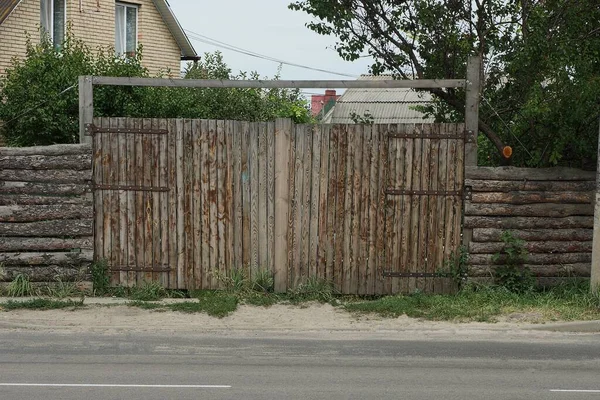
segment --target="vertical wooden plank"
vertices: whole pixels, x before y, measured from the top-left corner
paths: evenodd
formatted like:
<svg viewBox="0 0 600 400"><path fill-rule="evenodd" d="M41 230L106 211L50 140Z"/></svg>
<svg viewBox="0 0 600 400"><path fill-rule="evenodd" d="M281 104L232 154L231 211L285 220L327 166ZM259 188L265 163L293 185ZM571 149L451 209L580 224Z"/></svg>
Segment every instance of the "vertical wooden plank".
<svg viewBox="0 0 600 400"><path fill-rule="evenodd" d="M305 281L309 275L310 243L311 207L311 201L312 175L311 171L312 163L312 148L313 131L310 125L303 126L304 141L303 178L302 199L302 219L301 224L302 228L301 233L302 237L301 242L301 256L300 273L301 281Z"/></svg>
<svg viewBox="0 0 600 400"><path fill-rule="evenodd" d="M400 271L401 265L399 255L399 245L402 234L402 226L399 219L401 215L402 196L392 194L387 196L386 201L386 216L387 250L390 255L389 261L386 266L386 270L393 273ZM399 189L401 185L402 169L402 164L400 158L404 139L392 137L388 140L389 146L388 150L389 158L389 170L390 172L386 186L394 189ZM384 277L384 290L386 294L397 293L399 289L399 282L404 281L406 278ZM388 135L392 133L404 133L401 125L387 125L386 128Z"/></svg>
<svg viewBox="0 0 600 400"><path fill-rule="evenodd" d="M159 222L160 228L160 255L159 262L162 267L169 267L169 215L168 211L169 199L169 192L160 192L159 196L160 212L160 218ZM166 135L160 135L158 139L159 162L158 181L159 186L164 187L169 187L173 185L168 179L168 134ZM169 272L162 272L160 280L161 284L166 288L175 288L170 285L169 276ZM168 130L168 121L161 118L158 124L158 129Z"/></svg>
<svg viewBox="0 0 600 400"><path fill-rule="evenodd" d="M419 252L418 263L416 267L418 272L434 272L427 270L428 261L427 259L428 237L427 238L429 223L429 195L422 195L420 198L419 236ZM430 148L431 140L428 138L431 133L431 124L422 124L422 128L423 136L421 154L422 152L421 177L421 191L428 191L430 184L429 180L430 172ZM426 278L417 278L417 288L421 291L425 291L426 287Z"/></svg>
<svg viewBox="0 0 600 400"><path fill-rule="evenodd" d="M318 265L318 248L319 238L318 234L319 220L324 217L319 214L319 205L320 175L322 174L321 163L321 146L322 134L319 126L313 125L310 130L312 138L312 146L311 150L312 156L311 170L310 207L310 220L309 235L308 258L307 262L308 268L308 276L322 278L322 274Z"/></svg>
<svg viewBox="0 0 600 400"><path fill-rule="evenodd" d="M233 222L234 211L233 206L233 181L232 168L233 160L232 156L233 148L233 141L234 121L227 121L225 125L224 138L225 142L223 161L224 165L225 181L224 208L225 238L224 242L225 250L225 269L223 273L228 274L232 269L234 264L233 231L234 227Z"/></svg>
<svg viewBox="0 0 600 400"><path fill-rule="evenodd" d="M454 226L455 214L456 211L454 207L455 200L455 196L446 196L446 234L444 252L444 260L448 260L450 257L453 251L455 236ZM457 139L449 139L448 142L447 180L447 190L452 191L456 190L455 182L456 176L456 170L457 166L456 162L457 150ZM447 124L448 134L452 134L455 128L454 124ZM444 290L449 293L452 289L450 280L446 280L447 285Z"/></svg>
<svg viewBox="0 0 600 400"><path fill-rule="evenodd" d="M226 274L225 234L226 230L225 219L225 213L226 205L225 192L226 182L224 158L225 144L225 121L219 119L216 123L217 142L216 143L217 199L216 203L217 205L217 247L218 251L216 267L217 267L220 274Z"/></svg>
<svg viewBox="0 0 600 400"><path fill-rule="evenodd" d="M347 125L347 147L346 178L344 213L344 232L343 230L344 239L343 266L344 270L343 275L344 279L343 286L343 293L347 294L351 292L351 286L353 270L354 269L352 255L352 214L353 210L352 206L352 202L354 186L354 167L356 147L356 125Z"/></svg>
<svg viewBox="0 0 600 400"><path fill-rule="evenodd" d="M105 209L104 210L103 195L103 190L93 190L94 202L94 211L95 215L94 228L94 259L97 261L105 259L103 243L103 225ZM103 136L102 134L97 134L92 137L94 149L93 160L93 184L99 184L103 183L104 165L103 161L104 157ZM104 118L96 118L93 123L97 126L104 127L108 126L108 121Z"/></svg>
<svg viewBox="0 0 600 400"><path fill-rule="evenodd" d="M242 230L243 254L243 267L246 273L250 274L250 267L252 259L251 237L251 204L250 197L251 193L250 184L250 175L251 161L249 161L250 133L250 123L246 122L242 122L242 161L241 165L242 169L242 217L243 221Z"/></svg>
<svg viewBox="0 0 600 400"><path fill-rule="evenodd" d="M369 144L368 159L368 204L366 212L368 234L367 235L367 266L365 278L365 286L366 284L365 294L370 295L374 294L375 286L375 280L377 264L376 238L377 222L377 192L378 182L377 178L378 170L379 146L379 135L374 126L370 126L371 139Z"/></svg>
<svg viewBox="0 0 600 400"><path fill-rule="evenodd" d="M410 262L411 264L410 253L412 243L416 240L413 235L411 222L412 210L412 202L413 196L405 193L402 198L400 225L402 226L402 236L400 240L400 262L402 266L401 272L410 272ZM404 160L401 169L402 173L401 188L404 190L412 190L413 170L414 146L415 138L406 138L403 143ZM409 293L409 278L401 278L399 290L403 293ZM410 125L404 124L404 132L414 132L414 125Z"/></svg>
<svg viewBox="0 0 600 400"><path fill-rule="evenodd" d="M153 267L162 267L161 262L161 254L162 250L161 245L161 223L163 216L161 215L160 200L160 192L151 192L152 200L152 224L153 234L152 238L153 246ZM160 172L162 167L160 163L160 134L152 134L150 138L151 147L150 152L152 155L152 168L150 172L151 178L151 186L160 187ZM162 275L160 272L153 272L152 276L152 280L163 284L162 279L161 281ZM157 130L159 126L159 120L155 118L151 120L151 129Z"/></svg>
<svg viewBox="0 0 600 400"><path fill-rule="evenodd" d="M428 252L427 256L428 262L428 270L434 272L441 270L443 266L437 263L437 256L439 245L438 229L440 217L440 210L439 203L440 195L430 196L429 211L428 246ZM430 156L430 187L432 191L439 191L439 184L438 175L440 160L439 156L440 150L440 138L431 139ZM439 278L427 278L427 291L430 293L436 293L436 286L439 286ZM432 124L432 132L436 135L440 135L440 124Z"/></svg>
<svg viewBox="0 0 600 400"><path fill-rule="evenodd" d="M188 289L198 289L202 287L202 246L201 207L201 184L200 180L201 176L201 161L200 157L201 141L201 121L196 119L191 122L192 126L192 144L191 153L192 151L191 161L192 165L191 170L192 179L191 204L191 215L189 216L192 220L192 226L193 262L191 270L191 275L188 279Z"/></svg>
<svg viewBox="0 0 600 400"><path fill-rule="evenodd" d="M288 276L289 260L291 255L290 248L290 222L292 220L290 209L290 194L294 191L290 186L294 181L294 168L290 168L295 156L294 150L292 125L290 120L277 119L275 123L274 185L274 204L275 208L274 213L274 281L275 291L282 292L288 288Z"/></svg>
<svg viewBox="0 0 600 400"><path fill-rule="evenodd" d="M146 270L143 280L149 282L153 280L153 274L151 270L155 265L154 261L153 246L154 229L153 202L153 197L152 192L142 191L143 195L144 253L145 266ZM142 186L145 188L152 186L153 158L152 149L152 135L147 135L142 135L143 151L143 164L144 172ZM151 129L151 120L146 118L142 120L142 129Z"/></svg>
<svg viewBox="0 0 600 400"><path fill-rule="evenodd" d="M185 194L184 157L184 131L186 128L184 120L177 120L176 143L176 173L177 195L177 216L176 233L178 246L177 253L177 263L176 267L177 275L177 288L185 288L185 278L184 271L186 259L185 232Z"/></svg>
<svg viewBox="0 0 600 400"><path fill-rule="evenodd" d="M170 189L168 193L168 213L169 217L168 224L169 271L169 287L174 289L178 287L177 264L179 248L179 244L177 238L177 194L178 190L177 181L177 134L180 122L174 118L168 121L169 132L167 140L168 152L168 180Z"/></svg>
<svg viewBox="0 0 600 400"><path fill-rule="evenodd" d="M339 129L338 125L326 125L329 133L329 142L324 144L325 151L329 159L329 176L327 186L327 206L326 245L326 279L330 282L335 282L335 245L337 229L336 231L336 214L339 173L338 164L338 155L340 146Z"/></svg>
<svg viewBox="0 0 600 400"><path fill-rule="evenodd" d="M267 268L267 254L268 250L267 229L267 123L261 122L258 126L258 169L257 173L258 177L258 269L263 270Z"/></svg>
<svg viewBox="0 0 600 400"><path fill-rule="evenodd" d="M294 289L300 283L302 268L302 264L304 261L302 257L302 218L305 211L303 202L304 186L304 162L306 135L303 124L295 126L295 143L296 147L295 152L295 180L292 211L295 218L293 223L294 231L292 246L293 254L293 262L289 274L291 284Z"/></svg>
<svg viewBox="0 0 600 400"><path fill-rule="evenodd" d="M357 225L359 234L358 239L359 243L358 247L359 251L357 259L358 279L357 286L358 294L365 295L368 291L367 284L368 265L369 259L368 255L369 245L369 235L370 221L369 217L370 201L370 172L371 168L372 128L370 124L363 127L362 142L362 163L359 172L361 187L358 205L359 209L359 216Z"/></svg>
<svg viewBox="0 0 600 400"><path fill-rule="evenodd" d="M384 286L383 270L389 262L389 255L387 251L385 238L388 233L385 229L386 211L386 187L388 180L389 168L388 153L389 141L384 128L380 125L373 125L374 133L379 134L378 186L378 201L377 224L376 251L378 256L377 263L377 268L375 294L383 294Z"/></svg>
<svg viewBox="0 0 600 400"><path fill-rule="evenodd" d="M103 254L110 267L115 267L112 251L112 220L111 216L115 214L113 198L113 191L109 190L104 190L103 197ZM103 161L104 171L102 184L108 185L113 184L113 177L114 171L113 164L114 154L112 144L114 140L113 137L117 134L109 133L101 133L104 135L103 142L103 147L105 151L103 154ZM114 284L120 284L120 277L118 271L111 273L111 282ZM109 127L113 128L117 128L117 119L112 117L109 121Z"/></svg>
<svg viewBox="0 0 600 400"><path fill-rule="evenodd" d="M217 152L218 139L217 128L217 120L210 120L209 123L209 174L209 185L208 198L210 214L210 255L209 274L211 278L211 288L217 288L218 284L212 278L214 274L218 271L219 264L218 244L219 240L218 235L218 228L219 224L218 217L218 197Z"/></svg>
<svg viewBox="0 0 600 400"><path fill-rule="evenodd" d="M275 240L275 159L276 155L275 126L275 122L267 122L266 140L267 144L266 182L267 218L267 245L266 264L265 268L272 273L275 274L274 258L275 254L274 246ZM287 217L285 223L287 226Z"/></svg>
<svg viewBox="0 0 600 400"><path fill-rule="evenodd" d="M345 238L345 221L346 187L349 183L348 177L348 173L346 168L348 156L348 126L339 124L337 133L339 140L338 144L339 148L338 153L338 167L336 215L335 264L334 269L335 287L337 291L342 292L344 289L344 283L345 279L344 274Z"/></svg>
<svg viewBox="0 0 600 400"><path fill-rule="evenodd" d="M211 248L211 232L212 227L211 223L210 202L210 178L211 168L209 148L211 139L210 129L208 120L201 120L200 124L201 130L201 153L200 157L201 169L201 211L202 215L201 228L201 246L202 266L201 270L202 280L202 289L208 289L212 287L212 278L211 273L212 269Z"/></svg>
<svg viewBox="0 0 600 400"><path fill-rule="evenodd" d="M446 205L448 197L447 194L439 197L438 203L439 211L438 210L439 220L438 233L439 243L437 251L436 261L438 265L444 266L445 258L445 243L447 235L446 216L448 210ZM444 138L440 140L439 160L438 179L438 189L442 192L448 191L448 175L447 171L448 167L448 149L449 140ZM435 289L436 293L446 293L448 286L448 278L440 278L437 282ZM447 124L439 124L440 134L447 135L448 131Z"/></svg>
<svg viewBox="0 0 600 400"><path fill-rule="evenodd" d="M234 224L233 236L234 256L234 263L231 267L231 269L241 268L243 264L243 247L242 232L243 222L242 171L241 167L242 153L242 127L241 122L235 120L233 132L233 202L234 216L233 220Z"/></svg>
<svg viewBox="0 0 600 400"><path fill-rule="evenodd" d="M85 126L93 121L94 111L93 93L92 76L79 76L78 80L79 102L79 133L80 143L90 143L92 138L86 136L86 131Z"/></svg>
<svg viewBox="0 0 600 400"><path fill-rule="evenodd" d="M183 278L184 282L179 285L181 289L191 289L193 284L193 253L192 211L193 177L192 173L193 169L193 146L192 142L193 138L193 127L191 119L184 119L183 140L183 164L182 168L183 174L183 202L184 206L183 211L184 247L184 259L182 269L180 273Z"/></svg>
<svg viewBox="0 0 600 400"><path fill-rule="evenodd" d="M250 240L251 252L249 276L253 276L259 267L259 215L259 167L260 163L258 153L258 143L260 123L254 122L250 124L249 149L249 157L248 161L250 177L250 183L249 187L250 197Z"/></svg>
<svg viewBox="0 0 600 400"><path fill-rule="evenodd" d="M330 261L328 256L329 242L330 239L328 230L331 225L328 224L330 216L328 214L328 185L330 177L330 166L329 162L331 158L330 152L330 125L316 125L316 127L320 132L320 156L320 173L317 178L319 182L318 211L318 229L316 241L317 245L317 263L316 261L317 276L321 279L330 280Z"/></svg>
<svg viewBox="0 0 600 400"><path fill-rule="evenodd" d="M453 251L458 256L462 238L461 234L462 234L463 202L463 196L455 196L453 205L454 205L454 230ZM456 154L456 162L455 191L460 191L464 189L464 177L465 155L465 142L461 139L455 139L457 147ZM461 124L454 124L454 135L461 134L465 127ZM455 282L452 282L452 292L457 291L457 286Z"/></svg>
<svg viewBox="0 0 600 400"><path fill-rule="evenodd" d="M412 201L411 208L411 234L410 238L411 242L410 263L410 272L414 273L418 271L420 259L419 256L419 251L421 243L419 241L419 233L420 223L419 219L420 215L420 199L418 195L413 195L411 201ZM412 170L413 174L412 190L416 191L421 189L422 158L422 139L414 139L413 166ZM409 278L409 291L414 292L417 288L417 283L415 278ZM414 127L414 132L418 134L422 134L422 124L419 124Z"/></svg>
<svg viewBox="0 0 600 400"><path fill-rule="evenodd" d="M354 125L354 161L352 167L352 181L351 204L351 241L350 254L351 268L349 288L349 293L354 294L358 294L359 264L361 262L360 247L360 233L359 224L363 222L360 219L360 202L365 200L361 198L362 188L362 163L363 149L364 125Z"/></svg>
<svg viewBox="0 0 600 400"><path fill-rule="evenodd" d="M114 250L119 250L118 263L120 266L124 266L128 264L128 249L127 236L129 223L127 203L127 191L119 191L118 194L119 207L118 218L119 231L118 246L115 246ZM128 185L127 164L127 138L128 134L121 134L117 135L118 155L118 176L117 181L119 185ZM128 285L128 271L120 271L120 280L123 284Z"/></svg>

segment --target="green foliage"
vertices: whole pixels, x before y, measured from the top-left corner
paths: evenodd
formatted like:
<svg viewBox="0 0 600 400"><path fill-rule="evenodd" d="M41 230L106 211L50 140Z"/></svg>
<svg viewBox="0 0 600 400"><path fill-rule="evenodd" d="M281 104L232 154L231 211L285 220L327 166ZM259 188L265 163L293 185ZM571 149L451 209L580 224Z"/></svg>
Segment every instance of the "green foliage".
<svg viewBox="0 0 600 400"><path fill-rule="evenodd" d="M486 322L496 322L501 316L522 318L531 322L538 322L562 320L592 320L600 318L600 296L591 294L587 283L566 283L560 286L542 291L531 291L524 293L518 293L512 292L502 287L484 287L477 290L463 290L455 295L430 295L418 294L407 296L390 296L371 301L350 302L344 305L346 310L357 313L373 313L386 317L397 317L403 315L415 318L423 318L429 320L445 320L465 322L473 321Z"/></svg>
<svg viewBox="0 0 600 400"><path fill-rule="evenodd" d="M168 296L166 289L157 281L145 281L140 285L129 288L128 293L128 298L139 301L156 301Z"/></svg>
<svg viewBox="0 0 600 400"><path fill-rule="evenodd" d="M440 275L446 276L451 278L457 286L460 289L466 285L469 273L468 254L466 246L460 246L458 252L453 252L448 260L444 261L444 266L439 270Z"/></svg>
<svg viewBox="0 0 600 400"><path fill-rule="evenodd" d="M74 38L69 27L63 46L55 48L49 39L44 37L38 45L28 40L26 57L23 61L15 59L4 77L0 77L0 120L6 121L2 133L10 146L45 145L59 143L75 143L79 142L78 129L78 91L76 87L79 75L150 77L150 73L142 64L143 50L141 45L133 57L116 56L112 49L100 49L93 51L81 41ZM98 86L94 88L95 116L225 119L253 121L266 121L281 117L291 118L297 123L312 122L307 101L298 90L266 89L203 89ZM185 78L224 79L260 79L257 73L233 75L219 52L205 54L204 59L196 64L188 64L185 71ZM164 71L157 76L169 75L171 71Z"/></svg>
<svg viewBox="0 0 600 400"><path fill-rule="evenodd" d="M515 237L510 231L504 231L501 236L501 239L504 244L502 251L495 254L492 258L494 262L502 262L502 264L494 269L494 279L496 284L512 292L521 293L531 291L535 284L535 280L528 268L524 266L528 255L527 251L524 247L524 241Z"/></svg>
<svg viewBox="0 0 600 400"><path fill-rule="evenodd" d="M63 281L58 275L56 278L56 284L53 286L48 285L47 291L49 296L59 298L82 296L85 294L81 291L78 287L76 282Z"/></svg>
<svg viewBox="0 0 600 400"><path fill-rule="evenodd" d="M108 293L110 288L110 278L109 273L108 264L106 260L100 260L93 263L90 268L91 275L92 279L93 291L94 295L103 295Z"/></svg>
<svg viewBox="0 0 600 400"><path fill-rule="evenodd" d="M600 107L600 32L597 28L600 12L597 0L571 1L567 0L525 1L492 0L479 2L448 0L355 0L349 1L327 0L294 0L289 8L305 12L312 17L306 27L320 34L337 37L336 50L343 59L353 61L366 54L375 59L370 71L375 74L388 73L404 79L465 78L467 57L478 54L484 59L482 99L480 106L480 127L486 138L479 145L479 157L481 165L496 165L501 162L497 148L487 138L513 146L513 165L536 167L560 165L593 169L595 165ZM464 89L432 90L435 100L425 111L440 122L464 121Z"/></svg>
<svg viewBox="0 0 600 400"><path fill-rule="evenodd" d="M362 116L357 113L353 110L350 114L350 119L356 124L373 124L374 122L374 118L372 114L368 111L365 111L363 115Z"/></svg>
<svg viewBox="0 0 600 400"><path fill-rule="evenodd" d="M67 309L65 308L74 309L84 307L83 299L79 301L67 300L57 300L38 298L25 301L17 301L9 300L8 302L0 304L0 309L6 310L8 311L20 309L44 310L59 309Z"/></svg>
<svg viewBox="0 0 600 400"><path fill-rule="evenodd" d="M288 291L287 299L294 303L310 301L315 301L325 303L332 303L336 301L336 296L339 294L335 290L332 282L316 277L309 277L295 288Z"/></svg>
<svg viewBox="0 0 600 400"><path fill-rule="evenodd" d="M31 284L27 275L23 274L19 274L11 281L6 290L8 297L22 297L29 296L37 294L34 290Z"/></svg>

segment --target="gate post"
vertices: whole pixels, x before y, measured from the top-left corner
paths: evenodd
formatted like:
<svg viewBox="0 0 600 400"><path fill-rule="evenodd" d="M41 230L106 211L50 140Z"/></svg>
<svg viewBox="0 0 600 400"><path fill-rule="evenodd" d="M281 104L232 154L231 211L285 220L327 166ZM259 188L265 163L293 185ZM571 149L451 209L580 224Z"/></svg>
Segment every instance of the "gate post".
<svg viewBox="0 0 600 400"><path fill-rule="evenodd" d="M287 290L288 276L288 265L287 261L288 257L287 237L288 231L289 195L289 172L290 164L289 154L291 142L292 124L291 119L277 119L275 123L275 130L274 191L274 272L274 288L275 292L284 292Z"/></svg>
<svg viewBox="0 0 600 400"><path fill-rule="evenodd" d="M94 110L93 105L93 91L92 76L79 76L78 84L79 88L79 131L80 143L85 144L91 143L91 136L84 135L86 134L85 128L86 124L91 124L93 121Z"/></svg>
<svg viewBox="0 0 600 400"><path fill-rule="evenodd" d="M480 81L481 61L481 56L473 56L468 58L466 84L465 124L466 133L465 140L465 150L464 167L473 167L477 166L477 149L479 109L480 91L481 82ZM468 253L473 234L472 229L465 229L463 226L463 234L462 243ZM464 216L464 194L463 196L463 218ZM467 179L466 174L462 176Z"/></svg>

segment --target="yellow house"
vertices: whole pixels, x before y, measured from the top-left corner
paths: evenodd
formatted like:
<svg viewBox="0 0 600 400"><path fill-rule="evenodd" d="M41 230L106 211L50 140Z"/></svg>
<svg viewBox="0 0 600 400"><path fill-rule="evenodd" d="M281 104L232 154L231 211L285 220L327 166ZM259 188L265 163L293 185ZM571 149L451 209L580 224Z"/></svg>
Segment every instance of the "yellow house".
<svg viewBox="0 0 600 400"><path fill-rule="evenodd" d="M127 54L135 51L139 43L143 45L143 64L153 73L170 68L173 75L179 77L181 60L197 60L198 56L175 16L166 0L129 0L125 2L110 0L0 0L0 76L10 66L12 57L24 57L26 50L26 34L30 35L32 39L39 38L40 27L47 32L55 44L60 44L64 38L67 24L70 22L74 36L82 40L92 49L113 47L118 54Z"/></svg>

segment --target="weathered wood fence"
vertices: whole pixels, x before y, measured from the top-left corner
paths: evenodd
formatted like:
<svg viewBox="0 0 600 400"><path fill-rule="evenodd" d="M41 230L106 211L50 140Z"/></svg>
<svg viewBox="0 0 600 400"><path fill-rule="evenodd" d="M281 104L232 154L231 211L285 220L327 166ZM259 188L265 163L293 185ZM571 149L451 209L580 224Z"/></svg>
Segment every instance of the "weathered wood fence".
<svg viewBox="0 0 600 400"><path fill-rule="evenodd" d="M310 276L331 280L340 292L362 294L389 293L419 289L434 291L448 290L447 279L433 277L443 262L459 246L463 180L464 128L462 124L416 125L292 125L289 120L261 123L227 121L96 118L87 131L94 136L95 239L96 257L108 259L115 282L130 286L152 278L171 288L215 288L219 286L214 273L229 274L235 268L242 268L251 276L262 269L274 272L277 290L295 287Z"/></svg>
<svg viewBox="0 0 600 400"><path fill-rule="evenodd" d="M489 277L495 264L501 264L503 260L493 261L493 255L500 252L503 246L500 237L503 231L510 230L514 236L525 241L525 247L529 253L527 265L542 282L556 277L589 277L593 234L593 195L595 187L595 172L588 172L574 169L558 168L534 169L507 167L496 168L478 167L473 168L467 167L465 184L472 192L471 199L465 201L465 229L472 229L473 241L469 244L471 275L475 277Z"/></svg>
<svg viewBox="0 0 600 400"><path fill-rule="evenodd" d="M91 177L91 149L89 145L57 145L42 147L18 148L0 148L0 266L0 281L10 281L19 273L27 274L32 282L54 282L57 276L64 280L84 279L87 274L87 268L93 260L92 231L93 205L90 183Z"/></svg>

